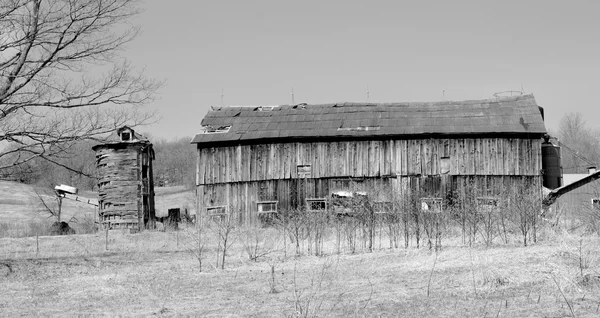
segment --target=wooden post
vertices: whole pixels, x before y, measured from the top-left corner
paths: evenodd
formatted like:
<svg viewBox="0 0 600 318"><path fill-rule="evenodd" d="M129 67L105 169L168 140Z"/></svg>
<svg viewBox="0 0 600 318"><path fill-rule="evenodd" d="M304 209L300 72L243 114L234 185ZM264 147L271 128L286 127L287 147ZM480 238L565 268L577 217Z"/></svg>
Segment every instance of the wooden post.
<svg viewBox="0 0 600 318"><path fill-rule="evenodd" d="M107 226L106 230L105 239L105 250L108 251L108 238L109 230Z"/></svg>
<svg viewBox="0 0 600 318"><path fill-rule="evenodd" d="M57 218L57 222L59 223L61 222L61 218L62 202L62 198L63 198L57 191L58 209Z"/></svg>

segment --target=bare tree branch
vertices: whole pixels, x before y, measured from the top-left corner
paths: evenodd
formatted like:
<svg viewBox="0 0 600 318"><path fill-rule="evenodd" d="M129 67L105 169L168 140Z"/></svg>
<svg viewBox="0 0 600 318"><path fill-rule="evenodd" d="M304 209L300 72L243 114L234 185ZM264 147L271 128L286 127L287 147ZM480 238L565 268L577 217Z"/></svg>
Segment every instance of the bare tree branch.
<svg viewBox="0 0 600 318"><path fill-rule="evenodd" d="M133 127L152 123L157 115L139 107L153 101L156 91L163 83L146 78L143 71L136 71L129 62L119 57L119 52L138 35L139 28L130 24L131 18L141 12L137 0L5 0L0 3L0 95L0 170L27 163L37 158L42 158L58 164L56 158L65 153L71 143L81 140L95 140L121 126L126 125Z"/></svg>

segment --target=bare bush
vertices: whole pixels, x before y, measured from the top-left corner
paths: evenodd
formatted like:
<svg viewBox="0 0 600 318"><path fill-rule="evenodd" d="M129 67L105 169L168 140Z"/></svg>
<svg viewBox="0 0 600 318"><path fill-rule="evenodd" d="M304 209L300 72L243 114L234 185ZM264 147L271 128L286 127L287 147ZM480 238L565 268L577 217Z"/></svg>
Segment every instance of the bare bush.
<svg viewBox="0 0 600 318"><path fill-rule="evenodd" d="M257 226L250 225L248 226L241 227L238 232L239 238L249 259L249 260L257 262L260 258L265 257L276 251L276 245L279 235L269 228L264 228Z"/></svg>
<svg viewBox="0 0 600 318"><path fill-rule="evenodd" d="M226 260L227 253L229 249L233 244L236 238L233 234L236 227L236 223L233 217L229 213L222 215L214 216L208 223L210 229L213 233L217 240L216 261L216 267L219 268L224 269Z"/></svg>
<svg viewBox="0 0 600 318"><path fill-rule="evenodd" d="M539 215L541 212L541 195L540 190L526 183L514 190L511 199L511 203L509 207L511 213L512 221L516 229L520 232L522 241L524 246L527 246L531 239L534 243L537 241L537 230Z"/></svg>

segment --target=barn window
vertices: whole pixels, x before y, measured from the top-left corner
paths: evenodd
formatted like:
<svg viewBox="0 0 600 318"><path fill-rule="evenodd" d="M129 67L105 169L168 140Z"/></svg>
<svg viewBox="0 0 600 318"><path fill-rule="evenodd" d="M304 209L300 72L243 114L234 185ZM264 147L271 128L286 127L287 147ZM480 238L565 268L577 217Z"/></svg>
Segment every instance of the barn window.
<svg viewBox="0 0 600 318"><path fill-rule="evenodd" d="M477 200L477 211L481 213L493 213L497 212L500 206L500 199L496 197L478 197Z"/></svg>
<svg viewBox="0 0 600 318"><path fill-rule="evenodd" d="M591 199L592 207L593 209L600 210L600 198L593 198Z"/></svg>
<svg viewBox="0 0 600 318"><path fill-rule="evenodd" d="M342 215L348 215L353 213L353 203L352 199L353 197L353 193L348 191L336 191L331 194L331 203L332 211L337 214Z"/></svg>
<svg viewBox="0 0 600 318"><path fill-rule="evenodd" d="M441 158L440 159L440 173L442 174L446 174L450 172L451 163L450 158L451 157L443 157Z"/></svg>
<svg viewBox="0 0 600 318"><path fill-rule="evenodd" d="M299 165L298 164L297 169L298 178L311 178L311 165Z"/></svg>
<svg viewBox="0 0 600 318"><path fill-rule="evenodd" d="M356 212L362 205L367 199L367 193L362 191L353 192L342 190L338 191L332 192L331 197L331 208L334 213L342 215L350 215Z"/></svg>
<svg viewBox="0 0 600 318"><path fill-rule="evenodd" d="M121 137L122 141L129 141L131 139L131 135L130 132L124 132L126 131L122 132L121 133Z"/></svg>
<svg viewBox="0 0 600 318"><path fill-rule="evenodd" d="M430 212L437 213L442 212L442 202L443 202L442 198L430 197L426 198L421 198L421 211L424 212Z"/></svg>
<svg viewBox="0 0 600 318"><path fill-rule="evenodd" d="M259 201L261 202L257 202L257 205L258 213L277 213L278 209L278 201Z"/></svg>
<svg viewBox="0 0 600 318"><path fill-rule="evenodd" d="M226 206L208 206L210 207L206 207L207 215L214 221L224 221L227 214L227 211Z"/></svg>
<svg viewBox="0 0 600 318"><path fill-rule="evenodd" d="M307 198L306 201L307 211L312 212L323 212L327 210L327 202L326 198Z"/></svg>

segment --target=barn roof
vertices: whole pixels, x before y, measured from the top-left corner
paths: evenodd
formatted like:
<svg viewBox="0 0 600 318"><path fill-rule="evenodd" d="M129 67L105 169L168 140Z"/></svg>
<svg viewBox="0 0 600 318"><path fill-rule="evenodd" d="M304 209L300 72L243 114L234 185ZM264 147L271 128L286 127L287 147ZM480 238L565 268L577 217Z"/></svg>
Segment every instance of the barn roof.
<svg viewBox="0 0 600 318"><path fill-rule="evenodd" d="M533 95L514 96L484 100L392 103L354 103L308 104L248 107L213 107L201 121L202 131L193 138L192 143L213 144L247 143L260 140L284 141L288 140L343 139L382 138L388 137L413 138L429 136L454 135L519 135L540 136L546 133L541 109L537 104Z"/></svg>

